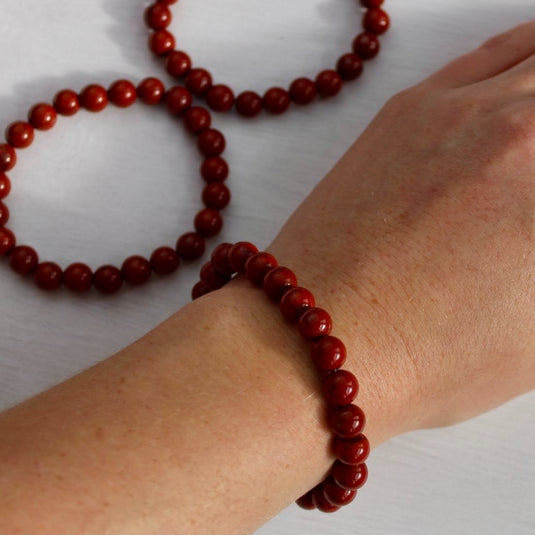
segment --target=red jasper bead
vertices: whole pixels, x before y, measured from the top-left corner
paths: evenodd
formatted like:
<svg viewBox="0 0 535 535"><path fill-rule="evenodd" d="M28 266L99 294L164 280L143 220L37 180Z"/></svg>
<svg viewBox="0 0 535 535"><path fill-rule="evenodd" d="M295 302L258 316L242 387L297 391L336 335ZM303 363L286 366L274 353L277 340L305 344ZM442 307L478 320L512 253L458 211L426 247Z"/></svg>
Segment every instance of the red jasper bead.
<svg viewBox="0 0 535 535"><path fill-rule="evenodd" d="M186 77L185 82L186 86L193 94L197 96L201 96L209 90L212 86L212 78L209 72L204 69L200 68L195 68L190 71Z"/></svg>
<svg viewBox="0 0 535 535"><path fill-rule="evenodd" d="M231 247L228 254L229 265L234 272L241 274L245 273L245 265L248 258L259 252L256 246L248 242L238 242Z"/></svg>
<svg viewBox="0 0 535 535"><path fill-rule="evenodd" d="M192 290L192 299L195 300L209 293L214 290L209 285L202 281L201 281L197 283L196 283Z"/></svg>
<svg viewBox="0 0 535 535"><path fill-rule="evenodd" d="M308 510L313 510L317 507L314 505L313 498L313 492L312 490L301 496L297 501L296 499L296 504L303 509Z"/></svg>
<svg viewBox="0 0 535 535"><path fill-rule="evenodd" d="M313 307L304 312L304 313L299 320L298 327L301 334L306 340L314 340L322 336L330 334L332 327L332 320L329 314L321 308Z"/></svg>
<svg viewBox="0 0 535 535"><path fill-rule="evenodd" d="M201 174L203 178L206 182L223 182L228 177L229 173L229 168L227 162L222 158L218 156L213 157L209 157L205 159L201 167Z"/></svg>
<svg viewBox="0 0 535 535"><path fill-rule="evenodd" d="M150 279L151 273L151 266L148 260L141 256L135 255L126 259L122 265L121 274L125 282L133 286L141 285L145 283Z"/></svg>
<svg viewBox="0 0 535 535"><path fill-rule="evenodd" d="M379 7L383 4L384 0L361 0L361 3L363 6L368 8Z"/></svg>
<svg viewBox="0 0 535 535"><path fill-rule="evenodd" d="M388 30L390 23L389 17L387 13L383 10L379 8L370 8L365 14L363 20L363 27L368 31L379 35L384 33Z"/></svg>
<svg viewBox="0 0 535 535"><path fill-rule="evenodd" d="M15 148L26 148L33 142L34 136L34 131L32 126L28 122L22 121L18 121L9 125L6 130L5 136L8 143Z"/></svg>
<svg viewBox="0 0 535 535"><path fill-rule="evenodd" d="M158 275L167 275L173 273L179 267L180 259L176 251L169 247L160 247L153 252L150 259L150 263L153 271Z"/></svg>
<svg viewBox="0 0 535 535"><path fill-rule="evenodd" d="M230 191L223 183L217 182L213 182L206 185L202 193L202 200L206 207L217 210L221 210L228 206L231 199L231 195Z"/></svg>
<svg viewBox="0 0 535 535"><path fill-rule="evenodd" d="M358 493L354 490L349 490L339 486L331 476L324 483L324 494L327 500L332 504L339 507L347 505L352 502L355 498Z"/></svg>
<svg viewBox="0 0 535 535"><path fill-rule="evenodd" d="M175 39L172 33L171 33L165 29L156 30L149 38L149 47L154 54L159 56L163 56L171 52L175 47Z"/></svg>
<svg viewBox="0 0 535 535"><path fill-rule="evenodd" d="M36 284L40 289L48 291L55 290L61 286L63 273L59 265L52 262L39 263L35 271L34 278Z"/></svg>
<svg viewBox="0 0 535 535"><path fill-rule="evenodd" d="M220 214L217 210L207 208L198 212L194 220L194 226L198 234L206 238L215 236L220 232L223 225L223 220Z"/></svg>
<svg viewBox="0 0 535 535"><path fill-rule="evenodd" d="M216 269L210 260L209 262L205 263L201 269L200 274L201 281L208 285L212 289L218 289L224 286L230 279L230 275L225 275L216 270Z"/></svg>
<svg viewBox="0 0 535 535"><path fill-rule="evenodd" d="M315 83L311 80L307 78L298 78L291 84L289 92L290 97L292 101L299 105L306 105L312 102L316 97L317 93Z"/></svg>
<svg viewBox="0 0 535 535"><path fill-rule="evenodd" d="M186 261L190 261L198 259L204 254L205 248L205 241L202 236L194 232L190 232L183 235L178 239L176 247L179 257Z"/></svg>
<svg viewBox="0 0 535 535"><path fill-rule="evenodd" d="M231 109L235 100L233 91L226 85L219 84L211 87L206 94L206 100L208 104L214 111L221 112L225 112Z"/></svg>
<svg viewBox="0 0 535 535"><path fill-rule="evenodd" d="M267 273L277 267L278 263L274 256L265 252L260 252L248 258L245 265L246 271L246 276L250 282L257 286L262 286L265 277Z"/></svg>
<svg viewBox="0 0 535 535"><path fill-rule="evenodd" d="M77 113L80 108L80 105L78 96L73 90L66 89L59 92L55 95L53 103L56 111L60 114L66 116L71 116Z"/></svg>
<svg viewBox="0 0 535 535"><path fill-rule="evenodd" d="M91 287L93 278L93 272L86 264L80 263L74 263L67 267L63 274L63 280L65 287L74 292L81 293L88 291Z"/></svg>
<svg viewBox="0 0 535 535"><path fill-rule="evenodd" d="M289 94L284 88L275 87L266 91L266 92L262 100L263 107L270 113L276 115L284 113L288 108L290 104L290 98Z"/></svg>
<svg viewBox="0 0 535 535"><path fill-rule="evenodd" d="M336 461L333 466L331 473L334 480L338 485L349 490L358 490L366 483L368 476L368 470L366 464L364 463L357 465L350 465L343 463L340 461Z"/></svg>
<svg viewBox="0 0 535 535"><path fill-rule="evenodd" d="M106 89L98 84L91 84L83 89L79 97L80 104L87 110L93 112L98 112L103 110L108 105L108 99Z"/></svg>
<svg viewBox="0 0 535 535"><path fill-rule="evenodd" d="M185 88L181 86L176 86L169 89L165 94L165 103L168 110L171 114L176 115L180 114L192 106L192 96L190 92Z"/></svg>
<svg viewBox="0 0 535 535"><path fill-rule="evenodd" d="M341 407L329 407L327 417L328 424L333 433L343 438L355 438L363 431L366 422L364 413L361 408L353 404L349 404Z"/></svg>
<svg viewBox="0 0 535 535"><path fill-rule="evenodd" d="M56 110L50 105L45 103L40 103L33 106L28 113L28 121L36 130L49 130L55 125L57 118Z"/></svg>
<svg viewBox="0 0 535 535"><path fill-rule="evenodd" d="M159 2L169 5L173 4L179 1L177 0L159 0Z"/></svg>
<svg viewBox="0 0 535 535"><path fill-rule="evenodd" d="M6 228L0 228L0 255L6 255L14 248L16 244L16 240L15 236L13 232Z"/></svg>
<svg viewBox="0 0 535 535"><path fill-rule="evenodd" d="M359 389L359 385L356 377L350 372L346 370L336 370L323 378L322 387L325 400L328 404L341 406L349 404L356 398Z"/></svg>
<svg viewBox="0 0 535 535"><path fill-rule="evenodd" d="M188 131L193 134L197 134L209 128L210 128L212 120L209 111L201 107L195 106L188 109L184 114L184 120L185 126Z"/></svg>
<svg viewBox="0 0 535 535"><path fill-rule="evenodd" d="M5 225L9 219L9 214L10 216L9 210L7 206L1 202L0 203L0 227Z"/></svg>
<svg viewBox="0 0 535 535"><path fill-rule="evenodd" d="M6 174L0 173L0 199L3 199L8 196L11 190L11 183Z"/></svg>
<svg viewBox="0 0 535 535"><path fill-rule="evenodd" d="M308 289L297 287L290 290L283 295L280 302L280 308L282 313L286 320L293 323L297 322L306 311L315 305L315 300L313 295Z"/></svg>
<svg viewBox="0 0 535 535"><path fill-rule="evenodd" d="M219 156L225 150L226 142L222 133L214 129L207 129L200 133L197 144L200 151L203 155L208 157L213 156Z"/></svg>
<svg viewBox="0 0 535 535"><path fill-rule="evenodd" d="M346 348L342 341L335 337L329 336L324 336L312 345L311 354L312 359L317 368L320 372L331 371L342 367L345 362L347 353Z"/></svg>
<svg viewBox="0 0 535 535"><path fill-rule="evenodd" d="M324 70L318 74L315 83L318 94L322 97L331 97L339 93L342 87L342 79L340 75L336 71L332 70Z"/></svg>
<svg viewBox="0 0 535 535"><path fill-rule="evenodd" d="M266 274L263 280L262 287L270 299L275 302L279 301L285 292L292 288L297 286L297 278L291 270L282 266L280 266L273 269Z"/></svg>
<svg viewBox="0 0 535 535"><path fill-rule="evenodd" d="M363 69L363 62L361 58L357 55L353 53L349 53L340 57L337 63L337 71L343 80L348 81L354 80L358 78L362 73Z"/></svg>
<svg viewBox="0 0 535 535"><path fill-rule="evenodd" d="M114 266L110 265L105 265L96 270L93 277L93 283L96 289L102 293L107 294L111 294L116 292L121 288L123 281L120 270Z"/></svg>
<svg viewBox="0 0 535 535"><path fill-rule="evenodd" d="M156 2L156 3L148 7L145 12L145 19L147 26L155 30L165 29L170 24L172 19L172 15L170 10L165 3L160 2Z"/></svg>
<svg viewBox="0 0 535 535"><path fill-rule="evenodd" d="M22 275L26 275L34 271L38 264L39 260L36 252L32 247L21 245L23 246L16 246L12 251L9 260L11 268L16 272Z"/></svg>
<svg viewBox="0 0 535 535"><path fill-rule="evenodd" d="M192 64L190 57L186 53L182 51L174 50L167 55L166 60L166 69L168 73L172 76L177 77L181 77L187 74L191 70Z"/></svg>
<svg viewBox="0 0 535 535"><path fill-rule="evenodd" d="M335 436L333 439L333 451L337 458L343 463L351 465L358 465L364 462L368 458L370 451L370 445L367 439L364 435L360 435L356 438L352 439L345 439Z"/></svg>
<svg viewBox="0 0 535 535"><path fill-rule="evenodd" d="M0 146L0 172L3 172L11 170L15 166L17 159L16 153L12 146L6 143L2 143Z"/></svg>
<svg viewBox="0 0 535 535"><path fill-rule="evenodd" d="M324 493L324 483L322 483L313 489L313 502L317 509L323 512L328 513L332 513L338 511L339 507L335 505L328 501Z"/></svg>
<svg viewBox="0 0 535 535"><path fill-rule="evenodd" d="M256 93L252 91L245 91L239 95L236 99L235 103L236 111L244 117L248 118L252 118L258 115L262 110L262 97Z"/></svg>
<svg viewBox="0 0 535 535"><path fill-rule="evenodd" d="M214 266L216 270L224 275L230 275L234 274L234 270L230 267L229 260L229 251L233 244L227 243L222 243L215 248L211 256L211 261Z"/></svg>
<svg viewBox="0 0 535 535"><path fill-rule="evenodd" d="M124 108L131 106L137 99L136 87L129 80L118 80L112 84L108 90L107 95L110 102L119 107Z"/></svg>
<svg viewBox="0 0 535 535"><path fill-rule="evenodd" d="M141 101L148 105L155 105L159 103L164 96L165 92L165 88L163 83L158 79L153 77L149 77L140 82L137 88L137 95Z"/></svg>
<svg viewBox="0 0 535 535"><path fill-rule="evenodd" d="M355 53L360 57L365 60L371 59L378 55L380 51L380 42L376 34L369 32L363 32L356 37L353 42L353 49Z"/></svg>

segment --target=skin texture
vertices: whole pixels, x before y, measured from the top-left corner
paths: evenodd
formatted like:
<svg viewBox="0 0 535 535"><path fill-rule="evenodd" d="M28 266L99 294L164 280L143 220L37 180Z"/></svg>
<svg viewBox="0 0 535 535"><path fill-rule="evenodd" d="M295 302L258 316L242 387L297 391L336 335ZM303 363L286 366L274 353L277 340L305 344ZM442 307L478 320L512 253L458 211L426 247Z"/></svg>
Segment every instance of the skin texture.
<svg viewBox="0 0 535 535"><path fill-rule="evenodd" d="M298 274L301 285L313 289L318 304L331 312L337 334L350 349L347 368L354 370L362 383L358 401L368 416L367 434L373 446L408 430L454 424L487 410L535 387L534 272L535 220L535 23L526 24L491 40L423 82L393 98L343 158L290 218L269 250ZM144 338L97 366L0 415L0 489L11 489L0 501L0 517L7 533L141 535L177 532L235 534L248 534L318 482L332 462L316 376L302 357L306 346L282 320L263 294L240 280L184 308Z"/></svg>

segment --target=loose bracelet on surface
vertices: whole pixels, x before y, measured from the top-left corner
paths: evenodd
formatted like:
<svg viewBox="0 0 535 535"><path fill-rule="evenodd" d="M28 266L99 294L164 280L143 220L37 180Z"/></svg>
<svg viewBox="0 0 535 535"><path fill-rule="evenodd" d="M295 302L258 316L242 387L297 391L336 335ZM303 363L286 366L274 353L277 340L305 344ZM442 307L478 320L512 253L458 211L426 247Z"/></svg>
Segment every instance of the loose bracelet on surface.
<svg viewBox="0 0 535 535"><path fill-rule="evenodd" d="M235 98L235 93L227 84L213 84L212 77L208 70L200 67L193 67L191 58L186 52L175 49L176 41L174 36L168 29L173 17L169 5L174 4L179 0L159 0L147 8L145 15L146 24L152 31L149 40L149 48L156 55L164 58L167 71L173 76L179 78L185 77L185 86L194 94L205 99L209 107L215 111L226 112L234 108L241 116L249 118L256 117L263 109L268 113L276 115L284 113L292 103L299 105L308 105L318 96L323 98L332 97L339 93L344 83L359 78L363 70L363 62L375 57L380 51L379 36L388 30L390 23L388 14L380 7L384 0L359 0L365 11L362 18L363 32L356 36L352 44L352 52L346 53L339 58L334 69L327 69L320 72L314 80L304 77L296 78L287 89L280 87L271 87L262 96L253 91L244 91Z"/></svg>
<svg viewBox="0 0 535 535"><path fill-rule="evenodd" d="M16 121L6 128L6 143L0 144L0 199L5 198L11 191L11 182L6 173L15 167L18 151L31 145L36 131L48 131L55 125L58 115L72 116L82 108L91 112L101 112L109 102L121 108L128 108L139 98L144 104L153 106L163 102L171 114L180 118L189 132L197 137L197 146L204 159L200 169L201 176L206 183L201 196L205 207L198 212L194 220L195 231L188 232L179 237L175 247L163 246L156 248L149 259L136 255L127 258L120 268L110 265L100 266L94 273L86 264L78 262L71 264L64 270L54 262L40 262L35 248L25 245L17 245L14 232L4 226L9 220L9 211L6 205L0 200L0 256L8 257L11 268L17 273L27 276L32 275L38 287L44 290L54 290L63 285L74 292L85 292L93 286L102 293L110 294L119 290L124 282L130 285L137 286L147 282L153 273L160 275L168 275L177 269L181 260L190 261L201 257L205 250L205 239L218 235L224 222L220 212L230 201L230 191L224 183L229 173L228 164L221 156L227 144L221 132L211 128L212 119L209 111L203 107L194 106L191 92L180 85L166 90L163 83L157 78L146 78L137 87L129 80L119 80L113 83L108 90L97 84L86 86L80 94L68 89L57 92L52 105L45 103L38 103L30 109L27 121Z"/></svg>
<svg viewBox="0 0 535 535"><path fill-rule="evenodd" d="M260 252L252 243L239 242L235 244L223 243L214 250L209 261L202 267L200 275L201 279L192 289L192 298L196 299L222 287L236 274L244 275L255 286L262 287L269 299L278 304L283 316L288 322L296 324L303 338L311 343L311 359L321 376L323 395L327 406L326 423L333 434L331 446L336 459L325 480L296 501L299 506L306 509L318 509L324 512L334 512L353 501L357 493L367 480L368 472L365 462L370 452L370 445L364 434L365 416L361 408L353 403L358 393L359 386L357 379L351 372L341 369L346 359L346 348L341 340L331 335L332 323L330 315L323 309L316 307L314 296L310 291L299 286L295 274L287 267L279 266L277 260L268 252Z"/></svg>

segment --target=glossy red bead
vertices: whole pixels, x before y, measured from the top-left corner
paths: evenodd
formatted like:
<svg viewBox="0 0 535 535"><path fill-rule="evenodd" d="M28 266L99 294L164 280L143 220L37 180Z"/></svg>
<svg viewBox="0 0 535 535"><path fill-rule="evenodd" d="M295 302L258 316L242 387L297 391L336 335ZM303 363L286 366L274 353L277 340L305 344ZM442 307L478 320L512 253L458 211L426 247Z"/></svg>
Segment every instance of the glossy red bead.
<svg viewBox="0 0 535 535"><path fill-rule="evenodd" d="M80 108L80 104L78 96L75 92L69 89L64 90L60 91L55 95L53 103L56 111L60 114L66 116L71 116L77 113Z"/></svg>
<svg viewBox="0 0 535 535"><path fill-rule="evenodd" d="M201 269L200 274L201 281L208 285L212 289L217 289L223 287L230 279L230 275L225 275L216 270L216 269L210 260L209 262L205 263Z"/></svg>
<svg viewBox="0 0 535 535"><path fill-rule="evenodd" d="M318 74L315 83L317 91L320 96L324 98L333 96L339 93L342 87L343 82L341 76L334 70L324 70Z"/></svg>
<svg viewBox="0 0 535 535"><path fill-rule="evenodd" d="M260 252L248 258L245 265L246 271L246 276L251 283L257 286L262 286L265 277L267 273L278 266L278 263L274 256L265 252Z"/></svg>
<svg viewBox="0 0 535 535"><path fill-rule="evenodd" d="M11 252L16 245L16 239L14 233L10 230L4 227L5 228L0 228L0 255L6 255Z"/></svg>
<svg viewBox="0 0 535 535"><path fill-rule="evenodd" d="M377 56L380 51L380 42L376 34L369 32L363 32L356 37L353 42L353 47L354 53L363 59L368 60L373 58Z"/></svg>
<svg viewBox="0 0 535 535"><path fill-rule="evenodd" d="M32 126L28 122L22 121L18 121L10 124L6 129L5 136L8 143L15 148L21 149L29 146L33 142L34 136L34 131Z"/></svg>
<svg viewBox="0 0 535 535"><path fill-rule="evenodd" d="M233 244L227 243L222 243L216 247L212 253L211 257L211 261L217 271L225 275L230 275L234 274L234 270L230 267L229 260L229 251Z"/></svg>
<svg viewBox="0 0 535 535"><path fill-rule="evenodd" d="M7 222L9 219L10 214L8 208L5 204L0 201L0 227L4 226Z"/></svg>
<svg viewBox="0 0 535 535"><path fill-rule="evenodd" d="M0 172L10 171L15 166L17 159L16 152L12 146L6 143L2 143L0 146Z"/></svg>
<svg viewBox="0 0 535 535"><path fill-rule="evenodd" d="M177 0L159 0L159 2L169 5L173 4L179 1Z"/></svg>
<svg viewBox="0 0 535 535"><path fill-rule="evenodd" d="M3 174L5 173L0 173L0 199L3 199L8 196L11 190L11 182L7 175Z"/></svg>
<svg viewBox="0 0 535 535"><path fill-rule="evenodd" d="M162 81L158 79L153 77L149 77L140 82L137 88L137 95L141 101L148 105L155 105L159 103L163 98L165 94L165 87Z"/></svg>
<svg viewBox="0 0 535 535"><path fill-rule="evenodd" d="M315 300L313 295L308 289L297 287L285 293L281 299L280 306L281 311L286 320L295 324L307 310L315 306Z"/></svg>
<svg viewBox="0 0 535 535"><path fill-rule="evenodd" d="M20 245L22 246L16 246L11 252L9 260L10 266L13 270L21 275L26 275L34 271L37 266L39 261L38 256L35 250L28 246Z"/></svg>
<svg viewBox="0 0 535 535"><path fill-rule="evenodd" d="M206 182L223 182L228 177L229 173L229 167L226 161L222 158L218 156L210 157L205 159L201 167L201 174L203 178Z"/></svg>
<svg viewBox="0 0 535 535"><path fill-rule="evenodd" d="M262 283L262 286L265 292L272 301L277 302L279 301L285 292L292 288L297 286L297 278L291 270L283 266L278 266L270 271L266 274Z"/></svg>
<svg viewBox="0 0 535 535"><path fill-rule="evenodd" d="M203 155L208 157L213 156L218 156L225 151L226 142L222 133L214 129L207 129L200 133L197 144L200 151Z"/></svg>
<svg viewBox="0 0 535 535"><path fill-rule="evenodd" d="M317 507L314 505L313 498L313 492L312 490L301 496L297 501L296 499L296 504L303 509L308 510L313 510Z"/></svg>
<svg viewBox="0 0 535 535"><path fill-rule="evenodd" d="M117 80L112 84L108 90L107 95L110 102L119 107L124 108L128 107L135 103L137 98L136 87L129 80Z"/></svg>
<svg viewBox="0 0 535 535"><path fill-rule="evenodd" d="M339 486L331 476L324 483L324 494L327 500L333 505L341 507L347 505L352 502L355 498L358 493L354 490L349 490Z"/></svg>
<svg viewBox="0 0 535 535"><path fill-rule="evenodd" d="M174 115L178 115L184 112L191 107L192 103L192 96L190 92L185 88L181 86L176 86L169 89L165 94L165 103L167 108L170 113Z"/></svg>
<svg viewBox="0 0 535 535"><path fill-rule="evenodd" d="M266 91L262 100L262 104L266 111L272 114L277 115L284 113L288 108L290 104L290 97L288 91L282 88L278 87L274 87Z"/></svg>
<svg viewBox="0 0 535 535"><path fill-rule="evenodd" d="M169 247L160 247L153 252L150 258L150 263L153 271L158 275L167 275L176 271L180 263L180 259L176 251Z"/></svg>
<svg viewBox="0 0 535 535"><path fill-rule="evenodd" d="M323 378L322 383L322 388L325 400L328 404L341 406L350 404L357 396L359 388L358 380L352 373L346 370L336 370Z"/></svg>
<svg viewBox="0 0 535 535"><path fill-rule="evenodd" d="M38 265L35 271L34 278L36 285L43 290L49 291L57 289L61 286L63 274L62 270L59 265L52 262L43 262Z"/></svg>
<svg viewBox="0 0 535 535"><path fill-rule="evenodd" d="M207 208L198 212L194 220L194 226L197 233L203 237L207 238L215 236L221 231L223 224L223 220L220 213L216 210Z"/></svg>
<svg viewBox="0 0 535 535"><path fill-rule="evenodd" d="M98 112L103 110L108 105L108 99L106 89L98 84L91 84L83 89L79 97L80 105L90 112Z"/></svg>
<svg viewBox="0 0 535 535"><path fill-rule="evenodd" d="M301 334L306 340L315 340L322 336L330 334L332 327L332 320L329 314L324 310L317 307L313 307L304 312L304 314L299 318L298 327Z"/></svg>
<svg viewBox="0 0 535 535"><path fill-rule="evenodd" d="M349 404L341 407L329 406L327 414L327 419L329 426L333 433L343 438L355 438L363 431L366 423L364 412L357 406L353 404Z"/></svg>
<svg viewBox="0 0 535 535"><path fill-rule="evenodd" d="M33 106L28 113L28 121L35 129L44 131L51 129L55 125L57 118L56 110L51 105L44 103L40 103Z"/></svg>
<svg viewBox="0 0 535 535"><path fill-rule="evenodd" d="M262 110L262 97L256 93L252 91L245 91L240 94L236 99L235 103L236 111L244 117L248 118L252 118L257 116Z"/></svg>
<svg viewBox="0 0 535 535"><path fill-rule="evenodd" d="M150 262L145 258L137 254L126 259L123 263L121 269L121 275L125 282L133 286L141 285L147 282L150 278L152 270Z"/></svg>
<svg viewBox="0 0 535 535"><path fill-rule="evenodd" d="M205 248L205 239L200 235L194 232L190 232L182 235L177 242L176 249L179 257L186 261L190 261L198 259L204 254Z"/></svg>
<svg viewBox="0 0 535 535"><path fill-rule="evenodd" d="M206 93L206 101L213 110L219 112L225 112L231 109L234 104L234 94L230 87L222 84L218 84L211 87Z"/></svg>
<svg viewBox="0 0 535 535"><path fill-rule="evenodd" d="M235 244L231 247L228 254L229 264L232 270L237 273L241 274L245 274L245 265L248 258L258 253L257 247L251 243L243 241Z"/></svg>
<svg viewBox="0 0 535 535"><path fill-rule="evenodd" d="M121 287L123 283L123 279L120 270L114 266L110 265L105 265L96 270L93 276L93 283L96 289L102 293L107 294L111 294L117 292Z"/></svg>
<svg viewBox="0 0 535 535"><path fill-rule="evenodd" d="M153 32L153 33L149 38L149 48L154 54L159 56L163 56L171 52L175 47L175 39L172 33L171 33L165 29L161 29Z"/></svg>
<svg viewBox="0 0 535 535"><path fill-rule="evenodd" d="M307 78L298 78L291 84L290 88L289 93L291 100L297 104L302 105L306 105L312 102L316 97L317 93L315 83L311 80Z"/></svg>
<svg viewBox="0 0 535 535"><path fill-rule="evenodd" d="M364 435L360 435L356 438L352 439L346 439L336 436L333 439L332 448L333 446L333 452L337 458L339 460L343 463L351 465L358 465L366 461L370 452L370 445L367 439Z"/></svg>
<svg viewBox="0 0 535 535"><path fill-rule="evenodd" d="M361 58L357 55L353 53L349 53L340 57L337 63L337 71L342 79L346 81L351 81L356 79L362 74L363 68L363 62Z"/></svg>
<svg viewBox="0 0 535 535"><path fill-rule="evenodd" d="M209 111L202 107L197 106L193 106L185 111L184 116L184 123L186 128L190 133L194 134L198 134L204 130L210 128L212 120L211 115Z"/></svg>
<svg viewBox="0 0 535 535"><path fill-rule="evenodd" d="M328 501L324 493L324 483L322 483L313 490L313 502L317 509L325 513L332 513L338 511L339 507L335 505Z"/></svg>
<svg viewBox="0 0 535 535"><path fill-rule="evenodd" d="M202 201L206 207L217 210L221 210L228 206L232 197L230 191L223 183L217 182L213 182L206 185L202 193Z"/></svg>
<svg viewBox="0 0 535 535"><path fill-rule="evenodd" d="M174 50L167 55L166 60L166 69L168 73L172 76L177 77L181 77L186 75L190 71L192 67L192 63L189 55L182 51Z"/></svg>
<svg viewBox="0 0 535 535"><path fill-rule="evenodd" d="M187 75L185 79L185 84L188 89L192 93L197 96L201 96L207 92L212 86L212 78L209 72L204 69L200 68L195 68L190 71Z"/></svg>
<svg viewBox="0 0 535 535"><path fill-rule="evenodd" d="M192 300L195 300L209 293L214 290L209 285L202 281L198 281L200 282L196 283L192 290Z"/></svg>
<svg viewBox="0 0 535 535"><path fill-rule="evenodd" d="M73 263L64 270L63 277L64 285L70 290L79 293L87 292L91 287L93 278L93 272L86 264L80 263Z"/></svg>
<svg viewBox="0 0 535 535"><path fill-rule="evenodd" d="M379 8L370 8L365 14L363 20L363 27L368 31L375 34L379 35L385 33L388 29L390 25L389 15L383 10Z"/></svg>
<svg viewBox="0 0 535 535"><path fill-rule="evenodd" d="M384 0L360 0L363 6L368 8L379 7L383 4Z"/></svg>
<svg viewBox="0 0 535 535"><path fill-rule="evenodd" d="M170 10L165 3L161 2L156 2L156 3L148 7L145 12L145 19L147 26L155 30L164 29L168 27L172 20L172 14Z"/></svg>
<svg viewBox="0 0 535 535"><path fill-rule="evenodd" d="M331 371L342 367L346 360L347 351L345 346L342 341L335 337L331 336L324 336L313 344L311 350L311 357L319 372Z"/></svg>
<svg viewBox="0 0 535 535"><path fill-rule="evenodd" d="M331 472L334 481L340 486L349 490L358 490L366 483L368 476L368 470L366 464L364 463L357 465L351 465L343 463L340 461L336 461L333 465Z"/></svg>

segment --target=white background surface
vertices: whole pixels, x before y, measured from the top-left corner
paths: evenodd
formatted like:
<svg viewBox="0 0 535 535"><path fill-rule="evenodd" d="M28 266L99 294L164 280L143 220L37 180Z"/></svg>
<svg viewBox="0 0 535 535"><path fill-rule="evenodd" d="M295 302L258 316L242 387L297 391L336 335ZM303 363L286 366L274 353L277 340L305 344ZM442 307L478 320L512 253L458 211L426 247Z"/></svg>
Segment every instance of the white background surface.
<svg viewBox="0 0 535 535"><path fill-rule="evenodd" d="M52 132L38 135L32 148L19 152L19 164L10 175L14 188L7 202L12 214L9 224L21 242L36 246L42 260L55 260L63 266L82 260L95 268L104 263L119 263L132 253L148 255L158 245L171 244L189 228L200 203L199 155L181 127L164 114L137 105L128 111L109 108L97 116L82 112L73 118L59 120ZM289 214L338 159L387 98L493 34L535 16L534 0L390 0L385 3L394 25L383 41L383 52L367 69L361 80L345 87L339 98L278 117L247 122L233 116L216 116L214 123L227 136L233 201L226 213L224 232L212 243L248 239L266 247ZM473 535L488 534L526 535L535 533L535 395L531 393L462 426L401 436L377 449L370 459L370 480L354 505L330 517L289 508L259 531L261 535L333 534ZM181 270L174 276L107 298L94 294L80 298L64 291L46 295L14 274L0 261L0 408L5 408L93 364L131 342L186 303L200 263ZM171 82L160 63L148 53L142 15L146 2L138 0L16 0L0 0L0 125L24 118L31 104L49 100L64 86L78 90L89 82L108 84L121 76L137 81L151 74ZM172 8L175 16L172 26L180 47L190 53L196 64L209 68L217 81L230 83L235 89L263 89L330 67L361 29L356 0L182 0ZM0 489L0 497L10 489Z"/></svg>

